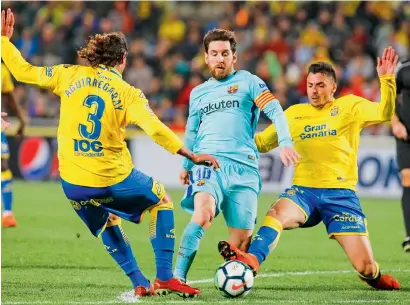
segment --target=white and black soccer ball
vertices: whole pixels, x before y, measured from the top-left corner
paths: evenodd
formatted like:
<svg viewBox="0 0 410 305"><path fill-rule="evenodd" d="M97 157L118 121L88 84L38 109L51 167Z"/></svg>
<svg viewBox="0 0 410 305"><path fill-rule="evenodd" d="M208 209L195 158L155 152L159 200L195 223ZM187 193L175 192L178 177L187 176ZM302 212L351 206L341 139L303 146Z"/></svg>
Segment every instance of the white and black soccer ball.
<svg viewBox="0 0 410 305"><path fill-rule="evenodd" d="M214 283L216 288L226 297L230 298L241 297L247 295L251 290L253 286L254 282L254 278L253 271L245 264L239 261L233 260L224 263L218 268L215 274L214 279Z"/></svg>

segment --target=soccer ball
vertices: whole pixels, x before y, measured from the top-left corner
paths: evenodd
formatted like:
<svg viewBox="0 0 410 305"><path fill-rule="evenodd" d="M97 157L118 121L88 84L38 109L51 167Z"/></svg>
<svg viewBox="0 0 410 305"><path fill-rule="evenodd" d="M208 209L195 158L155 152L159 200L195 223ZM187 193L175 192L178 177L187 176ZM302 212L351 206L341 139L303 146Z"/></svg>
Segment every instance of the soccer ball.
<svg viewBox="0 0 410 305"><path fill-rule="evenodd" d="M214 283L216 288L226 297L231 298L240 297L244 296L248 294L252 288L254 283L254 278L253 271L245 264L239 261L234 260L223 263L217 270L214 277Z"/></svg>

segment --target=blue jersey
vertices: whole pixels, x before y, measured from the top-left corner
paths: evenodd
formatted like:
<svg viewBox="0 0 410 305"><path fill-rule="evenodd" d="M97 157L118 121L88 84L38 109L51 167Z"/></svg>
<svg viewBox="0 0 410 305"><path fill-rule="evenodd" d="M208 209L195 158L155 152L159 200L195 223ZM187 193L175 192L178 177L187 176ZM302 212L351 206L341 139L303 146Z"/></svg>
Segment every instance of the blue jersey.
<svg viewBox="0 0 410 305"><path fill-rule="evenodd" d="M286 118L279 102L271 93L264 82L258 77L244 70L234 72L223 80L217 80L213 78L194 88L190 95L189 115L186 128L185 139L185 145L196 153L206 153L218 157L226 158L257 168L258 166L259 154L254 141L254 136L261 109L271 119L277 129L279 127L279 146L291 146L292 142ZM183 167L189 171L193 164L184 158Z"/></svg>

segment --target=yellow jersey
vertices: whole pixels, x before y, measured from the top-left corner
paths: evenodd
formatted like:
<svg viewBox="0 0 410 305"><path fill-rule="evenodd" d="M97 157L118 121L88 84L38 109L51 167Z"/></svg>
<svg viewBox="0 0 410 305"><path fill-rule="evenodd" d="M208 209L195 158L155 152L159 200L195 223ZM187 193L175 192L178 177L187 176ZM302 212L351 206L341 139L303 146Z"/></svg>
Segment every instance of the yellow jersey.
<svg viewBox="0 0 410 305"><path fill-rule="evenodd" d="M11 77L10 73L6 66L2 63L1 64L1 93L5 93L4 94L13 92L14 88L14 84Z"/></svg>
<svg viewBox="0 0 410 305"><path fill-rule="evenodd" d="M116 69L102 65L97 67L61 65L46 67L36 67L26 62L19 52L6 36L2 36L2 46L1 51L3 60L17 81L34 85L51 90L61 98L60 119L57 133L59 166L61 178L72 184L91 187L104 187L113 185L122 181L130 174L133 168L132 159L125 142L125 127L130 124L138 125L157 143L173 154L183 147L182 141L167 127L160 121L150 108L149 104L142 91L130 85L123 80L121 75Z"/></svg>
<svg viewBox="0 0 410 305"><path fill-rule="evenodd" d="M295 168L293 184L313 188L341 188L355 190L358 179L357 158L361 130L365 127L375 124L391 120L395 110L396 88L395 79L393 75L380 76L381 88L381 103L372 102L359 96L349 95L338 98L327 104L320 110L308 104L300 104L292 106L285 111L296 151L303 157ZM278 146L276 129L272 125L254 137L259 152L266 152Z"/></svg>

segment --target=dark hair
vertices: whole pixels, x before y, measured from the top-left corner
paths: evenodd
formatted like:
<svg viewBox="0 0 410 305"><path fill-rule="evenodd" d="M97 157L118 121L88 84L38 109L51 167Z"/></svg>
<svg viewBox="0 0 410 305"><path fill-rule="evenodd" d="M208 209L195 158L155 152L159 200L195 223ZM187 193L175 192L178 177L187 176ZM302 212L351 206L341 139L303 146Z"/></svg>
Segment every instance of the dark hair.
<svg viewBox="0 0 410 305"><path fill-rule="evenodd" d="M206 54L207 53L209 48L209 44L213 41L228 41L230 42L231 50L234 54L236 51L236 44L237 44L235 35L233 31L222 29L214 29L209 31L208 31L206 35L204 37L203 43L205 50Z"/></svg>
<svg viewBox="0 0 410 305"><path fill-rule="evenodd" d="M308 69L308 74L313 73L313 74L320 73L325 75L328 77L332 77L335 82L336 82L336 73L334 69L331 64L324 62L318 62L311 64Z"/></svg>
<svg viewBox="0 0 410 305"><path fill-rule="evenodd" d="M77 54L82 58L85 58L91 66L95 67L101 64L111 67L121 63L124 53L128 53L128 45L125 37L123 33L119 32L113 32L115 33L103 34L95 34L94 36L90 36L86 44L78 50Z"/></svg>

